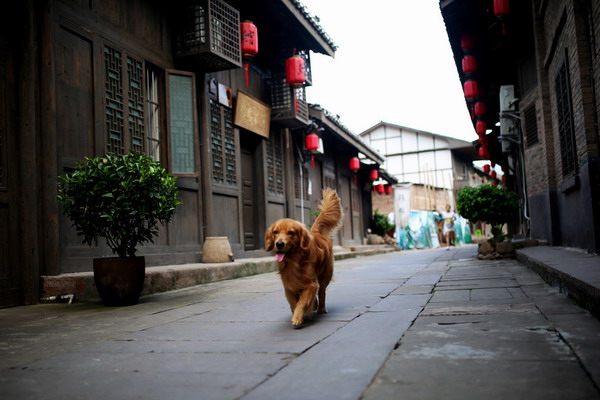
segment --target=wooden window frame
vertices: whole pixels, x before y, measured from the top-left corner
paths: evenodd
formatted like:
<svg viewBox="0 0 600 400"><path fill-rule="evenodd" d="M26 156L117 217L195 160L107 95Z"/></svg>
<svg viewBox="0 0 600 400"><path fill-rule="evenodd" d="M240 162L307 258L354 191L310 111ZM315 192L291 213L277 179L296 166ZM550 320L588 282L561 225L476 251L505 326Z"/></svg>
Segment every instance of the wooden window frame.
<svg viewBox="0 0 600 400"><path fill-rule="evenodd" d="M556 102L556 106L558 129L560 144L561 165L562 175L565 178L576 175L578 171L577 161L576 144L574 133L574 117L572 100L568 59L568 52L566 51L563 59L559 64L554 77Z"/></svg>

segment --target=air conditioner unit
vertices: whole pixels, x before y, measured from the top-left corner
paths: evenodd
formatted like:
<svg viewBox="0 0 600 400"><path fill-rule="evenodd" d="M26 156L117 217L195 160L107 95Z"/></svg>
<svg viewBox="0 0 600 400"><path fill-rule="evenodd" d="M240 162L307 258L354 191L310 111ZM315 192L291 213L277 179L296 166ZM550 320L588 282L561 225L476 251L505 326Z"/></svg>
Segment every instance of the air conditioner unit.
<svg viewBox="0 0 600 400"><path fill-rule="evenodd" d="M519 99L515 98L514 89L514 85L504 85L500 87L499 103L500 105L500 133L499 140L500 140L503 152L508 153L511 151L511 142L518 143L520 139L517 133L518 122L520 118L517 111L517 106Z"/></svg>

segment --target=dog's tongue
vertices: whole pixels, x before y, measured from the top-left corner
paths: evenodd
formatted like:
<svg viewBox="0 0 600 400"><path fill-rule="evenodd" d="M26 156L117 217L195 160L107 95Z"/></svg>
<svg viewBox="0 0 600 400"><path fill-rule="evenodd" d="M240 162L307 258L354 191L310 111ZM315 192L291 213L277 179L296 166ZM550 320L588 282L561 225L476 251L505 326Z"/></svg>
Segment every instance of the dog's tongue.
<svg viewBox="0 0 600 400"><path fill-rule="evenodd" d="M284 257L285 257L285 253L276 253L275 256L276 261L279 262L283 261Z"/></svg>

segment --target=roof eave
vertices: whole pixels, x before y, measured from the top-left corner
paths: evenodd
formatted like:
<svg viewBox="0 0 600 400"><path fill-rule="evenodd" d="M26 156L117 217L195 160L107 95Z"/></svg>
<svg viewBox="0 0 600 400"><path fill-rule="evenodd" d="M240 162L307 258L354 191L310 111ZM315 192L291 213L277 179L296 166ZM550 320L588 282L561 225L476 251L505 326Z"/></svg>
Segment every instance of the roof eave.
<svg viewBox="0 0 600 400"><path fill-rule="evenodd" d="M282 0L280 1L310 35L314 41L315 46L312 50L329 56L334 57L337 47L321 29L321 33L310 20L308 13L303 12L298 8L301 7L298 0Z"/></svg>

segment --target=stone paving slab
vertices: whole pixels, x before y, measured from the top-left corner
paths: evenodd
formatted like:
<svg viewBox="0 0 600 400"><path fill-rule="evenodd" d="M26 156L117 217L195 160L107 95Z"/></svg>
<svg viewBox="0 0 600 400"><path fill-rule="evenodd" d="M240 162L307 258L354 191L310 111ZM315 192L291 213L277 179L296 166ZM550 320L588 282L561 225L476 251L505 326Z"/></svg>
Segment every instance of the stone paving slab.
<svg viewBox="0 0 600 400"><path fill-rule="evenodd" d="M451 400L477 399L496 400L569 400L598 398L598 393L589 380L582 374L576 362L538 360L530 361L520 361L467 358L446 360L421 358L399 359L393 357L386 363L386 367L377 377L374 383L361 399L366 400L399 399L408 400L438 399ZM425 376L429 384L422 383Z"/></svg>
<svg viewBox="0 0 600 400"><path fill-rule="evenodd" d="M548 283L566 293L585 308L600 318L600 256L589 254L580 250L558 247L536 246L521 249L516 251L517 259L534 270Z"/></svg>

